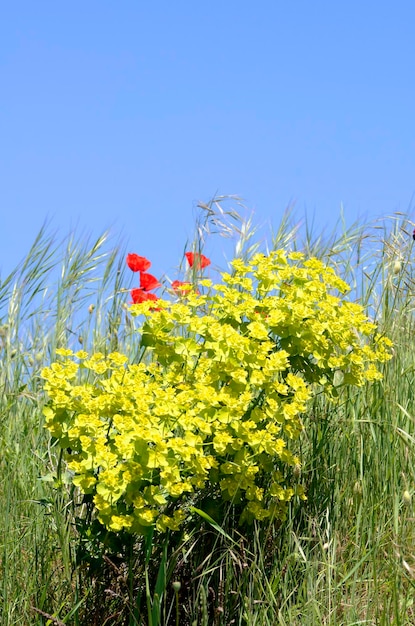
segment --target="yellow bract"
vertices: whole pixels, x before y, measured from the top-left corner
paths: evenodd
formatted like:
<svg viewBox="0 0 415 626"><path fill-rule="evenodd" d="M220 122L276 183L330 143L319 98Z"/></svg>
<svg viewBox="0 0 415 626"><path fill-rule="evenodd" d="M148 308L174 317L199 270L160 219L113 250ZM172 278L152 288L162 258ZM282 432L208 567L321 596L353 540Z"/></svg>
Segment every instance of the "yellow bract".
<svg viewBox="0 0 415 626"><path fill-rule="evenodd" d="M42 372L50 402L45 409L45 425L62 446L75 485L84 493L92 495L99 519L109 530L142 533L151 525L159 531L177 530L186 518L186 502L199 496L208 488L243 507L242 520L284 517L287 502L296 494L305 498L301 485L289 485L287 467L299 465L299 460L290 449L290 442L301 434L302 416L317 384L332 396L339 380L346 384L362 385L380 377L377 365L389 359L391 342L378 334L360 306L343 298L349 287L318 259L306 259L302 253L277 251L268 256L256 254L249 264L238 259L232 262L233 274L222 274L223 284L199 283L207 292L184 294L178 302L159 301L132 306L131 313L144 319L140 330L146 353L140 364L130 364L127 356L116 352L89 355L84 351L58 350L59 360Z"/></svg>

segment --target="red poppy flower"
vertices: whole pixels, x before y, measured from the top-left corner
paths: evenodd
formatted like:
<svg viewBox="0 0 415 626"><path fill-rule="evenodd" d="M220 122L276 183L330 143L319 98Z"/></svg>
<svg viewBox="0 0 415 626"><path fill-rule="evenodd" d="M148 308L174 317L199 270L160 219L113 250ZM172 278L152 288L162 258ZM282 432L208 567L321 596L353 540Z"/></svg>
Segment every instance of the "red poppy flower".
<svg viewBox="0 0 415 626"><path fill-rule="evenodd" d="M129 253L127 256L126 261L129 268L134 272L143 272L147 270L151 266L151 262L147 259L134 253Z"/></svg>
<svg viewBox="0 0 415 626"><path fill-rule="evenodd" d="M413 238L415 241L415 230L414 228L413 234Z"/></svg>
<svg viewBox="0 0 415 626"><path fill-rule="evenodd" d="M157 301L158 297L154 294L146 292L145 291L141 289L136 288L131 290L131 294L132 300L134 304L139 304L143 302L151 300L152 301Z"/></svg>
<svg viewBox="0 0 415 626"><path fill-rule="evenodd" d="M140 275L140 288L145 291L150 291L157 288L161 286L161 283L152 275L148 273L141 272Z"/></svg>
<svg viewBox="0 0 415 626"><path fill-rule="evenodd" d="M172 282L172 288L175 292L176 294L181 295L185 295L190 292L189 291L192 283L176 280Z"/></svg>
<svg viewBox="0 0 415 626"><path fill-rule="evenodd" d="M191 268L194 266L198 269L202 269L206 267L212 263L207 257L202 254L190 252L186 252L185 255Z"/></svg>

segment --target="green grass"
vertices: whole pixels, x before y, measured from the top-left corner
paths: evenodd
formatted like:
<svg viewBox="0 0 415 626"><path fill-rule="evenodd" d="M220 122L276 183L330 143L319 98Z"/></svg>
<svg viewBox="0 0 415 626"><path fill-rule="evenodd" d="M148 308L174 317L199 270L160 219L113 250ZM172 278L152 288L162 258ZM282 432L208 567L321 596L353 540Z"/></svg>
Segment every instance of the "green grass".
<svg viewBox="0 0 415 626"><path fill-rule="evenodd" d="M299 230L288 212L268 246L296 248L326 259L352 286L351 298L364 304L383 330L394 342L394 359L384 366L384 380L360 389L344 390L337 406L317 396L304 417L304 432L298 444L303 462L301 470L308 500L292 502L285 524L257 524L248 531L235 527L230 506L220 525L205 515L184 533L141 540L98 532L90 517L90 507L66 481L65 473L56 477L60 454L43 428L42 408L45 400L39 371L54 359L55 348L68 345L89 350L124 350L133 360L140 349L126 305L131 276L125 269L125 249L105 233L95 241L72 235L62 243L44 227L22 263L0 286L0 625L137 625L206 626L403 625L415 624L415 513L415 460L414 255L411 224L405 215L396 215L372 225L342 229L330 236L314 232L311 226ZM194 244L199 251L215 233L232 238L237 255L248 257L257 247L252 223L227 210L223 198L203 206L196 227ZM204 511L210 513L208 497Z"/></svg>

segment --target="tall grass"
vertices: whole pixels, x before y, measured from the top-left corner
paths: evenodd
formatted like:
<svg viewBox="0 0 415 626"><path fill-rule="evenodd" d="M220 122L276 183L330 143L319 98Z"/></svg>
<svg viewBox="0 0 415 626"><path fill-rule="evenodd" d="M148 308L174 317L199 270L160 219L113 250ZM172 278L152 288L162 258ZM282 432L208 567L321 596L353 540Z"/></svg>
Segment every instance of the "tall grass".
<svg viewBox="0 0 415 626"><path fill-rule="evenodd" d="M143 541L100 533L88 513L88 503L68 484L64 471L58 473L60 455L43 428L42 408L45 400L39 371L53 360L56 348L66 346L105 351L119 349L135 360L139 346L126 305L130 277L124 270L125 249L105 233L95 241L73 234L62 242L43 227L22 264L0 284L0 626L54 624L223 626L354 625L409 625L415 623L414 591L415 583L415 464L414 275L412 225L406 215L396 215L366 226L339 227L332 235L314 233L312 226L299 227L288 211L267 246L300 249L327 260L352 287L351 298L364 304L369 314L394 342L394 359L384 366L384 380L360 389L345 390L336 406L317 395L304 418L304 431L298 445L303 462L301 470L308 500L292 502L285 524L255 524L249 532L233 526L231 506L219 521L208 493L197 525L186 529L184 533L150 537ZM243 219L220 198L201 206L193 241L187 243L198 252L215 233L232 239L236 255L247 259L255 250L267 247L256 239L252 220Z"/></svg>

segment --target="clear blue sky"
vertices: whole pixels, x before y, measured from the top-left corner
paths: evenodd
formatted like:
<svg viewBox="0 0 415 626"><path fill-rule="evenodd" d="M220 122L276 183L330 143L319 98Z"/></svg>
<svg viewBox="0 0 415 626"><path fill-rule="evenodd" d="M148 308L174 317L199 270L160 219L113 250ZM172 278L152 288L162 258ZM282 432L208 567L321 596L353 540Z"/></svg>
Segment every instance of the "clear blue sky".
<svg viewBox="0 0 415 626"><path fill-rule="evenodd" d="M294 200L299 218L306 213L322 226L335 223L342 202L348 222L411 210L415 188L415 5L414 1L345 1L214 0L204 2L161 0L153 2L96 0L64 2L23 0L3 3L0 24L0 268L2 277L24 255L46 216L63 235L75 225L98 236L107 226L126 235L130 250L156 259L157 273L175 267L186 236L192 232L193 207L198 200L208 200L215 192L241 195L260 223L269 220L276 226L285 207Z"/></svg>

